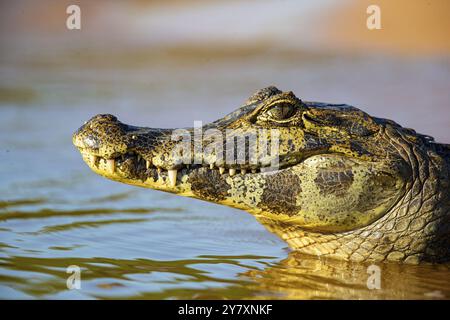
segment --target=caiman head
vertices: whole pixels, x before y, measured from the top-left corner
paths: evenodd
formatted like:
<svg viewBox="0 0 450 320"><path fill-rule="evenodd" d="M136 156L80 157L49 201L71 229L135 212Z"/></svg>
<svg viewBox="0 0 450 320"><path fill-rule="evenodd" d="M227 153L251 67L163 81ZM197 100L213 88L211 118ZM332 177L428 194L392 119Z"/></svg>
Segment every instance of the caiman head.
<svg viewBox="0 0 450 320"><path fill-rule="evenodd" d="M372 117L356 108L346 105L302 101L291 92L282 92L273 86L254 93L239 109L216 121L205 125L182 129L156 129L126 125L111 115L97 115L84 124L73 136L73 143L79 150L84 160L93 171L107 178L132 185L169 192L222 204L250 212L270 230L278 234L294 248L304 252L349 260L389 260L415 262L424 260L441 261L448 258L448 165L440 147L430 137L418 134L414 130L404 128L389 120Z"/></svg>

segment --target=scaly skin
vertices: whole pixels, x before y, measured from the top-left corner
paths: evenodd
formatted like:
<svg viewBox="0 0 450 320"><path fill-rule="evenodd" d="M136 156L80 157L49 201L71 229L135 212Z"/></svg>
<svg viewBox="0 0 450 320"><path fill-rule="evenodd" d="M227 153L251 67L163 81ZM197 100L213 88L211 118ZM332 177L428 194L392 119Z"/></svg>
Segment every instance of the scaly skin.
<svg viewBox="0 0 450 320"><path fill-rule="evenodd" d="M259 91L249 98L243 106L225 117L205 126L200 130L191 128L184 132L198 135L187 142L191 153L183 153L185 159L202 163L190 165L181 163L182 156L178 151L179 141L172 140L173 130L144 128L125 125L111 115L96 115L73 135L73 141L92 171L115 181L201 199L245 210L252 214L270 230L288 242L291 247L304 253L354 261L395 261L408 263L431 262L437 263L449 261L450 227L450 146L436 143L431 138L402 127L392 121L373 117L351 106L300 101L292 92L283 93L273 86ZM211 133L215 130L227 137L242 137L257 132L260 139L255 150L277 146L279 167L271 171L265 170L276 157L275 152L250 158L249 145L227 158L220 156L232 149L226 142L219 141L218 148L206 155L198 145L207 146L215 141ZM237 147L245 146L245 138L237 141Z"/></svg>

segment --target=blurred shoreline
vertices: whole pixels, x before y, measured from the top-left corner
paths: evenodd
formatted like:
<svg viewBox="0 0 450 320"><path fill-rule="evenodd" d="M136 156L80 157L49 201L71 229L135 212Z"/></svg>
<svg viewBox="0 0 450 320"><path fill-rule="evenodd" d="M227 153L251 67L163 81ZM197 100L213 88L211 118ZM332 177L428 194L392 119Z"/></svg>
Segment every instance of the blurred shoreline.
<svg viewBox="0 0 450 320"><path fill-rule="evenodd" d="M407 56L438 56L449 57L450 51L450 1L444 0L379 0L375 1L369 0L355 0L351 1L344 1L322 17L325 23L317 29L319 36L323 34L323 44L335 49L347 51L376 52L386 52L394 55ZM381 30L369 30L365 27L368 14L365 14L367 6L377 4L381 11Z"/></svg>
<svg viewBox="0 0 450 320"><path fill-rule="evenodd" d="M278 50L295 52L300 51L346 53L427 56L448 56L450 52L450 2L446 0L418 0L414 1L400 0L393 1L379 0L375 2L381 9L382 30L368 30L366 26L366 8L374 1L364 0L350 0L284 1L280 2L243 0L239 1L177 1L173 2L151 1L78 1L82 11L82 29L78 31L68 31L65 26L67 16L65 9L71 2L67 0L54 2L49 0L31 1L20 0L1 4L0 27L1 57L30 53L63 54L66 50L97 51L158 50L162 48L181 51L186 48L185 54L189 56L190 48L209 48L217 54L225 55L268 47Z"/></svg>

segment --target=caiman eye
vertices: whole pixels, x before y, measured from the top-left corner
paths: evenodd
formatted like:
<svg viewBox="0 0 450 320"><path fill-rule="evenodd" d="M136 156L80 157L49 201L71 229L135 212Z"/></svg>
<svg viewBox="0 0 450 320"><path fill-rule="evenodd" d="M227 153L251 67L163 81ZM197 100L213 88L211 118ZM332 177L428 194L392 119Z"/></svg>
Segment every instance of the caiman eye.
<svg viewBox="0 0 450 320"><path fill-rule="evenodd" d="M268 121L266 120L280 121L288 119L294 114L295 108L290 104L285 103L281 104L278 104L274 106L271 107L264 112L260 115L258 116L258 120L263 120Z"/></svg>

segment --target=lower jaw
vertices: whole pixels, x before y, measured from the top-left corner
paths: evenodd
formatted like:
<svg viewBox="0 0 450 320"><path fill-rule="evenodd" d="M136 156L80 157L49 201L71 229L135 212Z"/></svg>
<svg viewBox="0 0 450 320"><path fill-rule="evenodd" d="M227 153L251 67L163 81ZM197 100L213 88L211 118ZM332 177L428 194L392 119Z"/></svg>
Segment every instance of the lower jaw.
<svg viewBox="0 0 450 320"><path fill-rule="evenodd" d="M184 168L177 171L175 185L169 176L168 171L151 168L147 169L146 174L143 178L129 174L129 172L124 172L118 167L112 172L106 163L101 161L94 165L90 162L87 156L85 161L94 172L108 179L134 186L166 192L211 202L247 211L257 217L263 211L256 206L238 201L233 195L236 191L233 187L242 183L243 178L251 184L257 185L266 179L267 175L279 173L294 170L297 165L269 172L250 173L246 172L244 173L226 172L220 173L218 169L200 166L196 168L191 167L190 169ZM194 186L196 179L198 182L199 175L204 182L206 188L210 188L211 197L200 194ZM230 190L220 194L220 188L216 184L224 185ZM209 179L213 170L212 179ZM233 189L235 191L230 193ZM273 217L276 219L280 217Z"/></svg>
<svg viewBox="0 0 450 320"><path fill-rule="evenodd" d="M168 170L160 170L152 168L147 171L144 178L139 177L139 175L133 176L116 168L113 172L105 165L100 165L94 166L86 162L92 171L100 175L111 180L135 186L175 193L192 197L196 197L192 192L190 186L190 176L196 173L201 173L202 170L215 170L202 167L191 169L182 168L184 169L177 170L176 178L170 177ZM224 172L221 175L225 181L228 177L235 178L241 177L244 175L257 176L265 173L234 173ZM275 171L287 170L289 168Z"/></svg>

